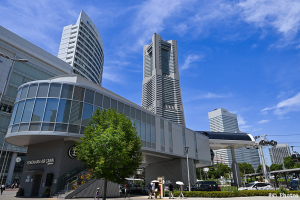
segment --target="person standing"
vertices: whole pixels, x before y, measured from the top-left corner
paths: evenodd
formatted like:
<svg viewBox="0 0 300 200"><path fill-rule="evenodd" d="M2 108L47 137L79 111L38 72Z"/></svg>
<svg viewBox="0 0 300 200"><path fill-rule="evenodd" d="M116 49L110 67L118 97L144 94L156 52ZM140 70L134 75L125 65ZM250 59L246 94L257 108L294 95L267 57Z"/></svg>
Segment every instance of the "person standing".
<svg viewBox="0 0 300 200"><path fill-rule="evenodd" d="M173 194L174 187L173 186L171 182L169 185L170 196L169 194L169 199L174 199Z"/></svg>
<svg viewBox="0 0 300 200"><path fill-rule="evenodd" d="M5 185L3 183L0 188L1 192L1 196L3 192L4 189L5 191Z"/></svg>
<svg viewBox="0 0 300 200"><path fill-rule="evenodd" d="M151 192L152 190L151 196L151 200L154 193L155 196L155 183L151 182Z"/></svg>
<svg viewBox="0 0 300 200"><path fill-rule="evenodd" d="M128 199L130 199L130 184L131 183L127 182L125 191L125 195L124 200L127 196L128 194Z"/></svg>
<svg viewBox="0 0 300 200"><path fill-rule="evenodd" d="M101 189L97 188L96 193L94 199L95 200L97 198L99 200L100 194L100 190Z"/></svg>
<svg viewBox="0 0 300 200"><path fill-rule="evenodd" d="M160 187L158 182L156 182L155 185L155 198L159 197L157 196L159 195L161 199L160 191Z"/></svg>

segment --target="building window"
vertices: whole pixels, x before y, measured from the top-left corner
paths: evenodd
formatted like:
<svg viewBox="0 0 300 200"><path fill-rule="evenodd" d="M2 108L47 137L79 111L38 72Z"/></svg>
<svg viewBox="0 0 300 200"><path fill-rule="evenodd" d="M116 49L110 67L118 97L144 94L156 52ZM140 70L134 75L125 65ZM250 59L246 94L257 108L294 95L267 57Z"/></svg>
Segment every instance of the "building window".
<svg viewBox="0 0 300 200"><path fill-rule="evenodd" d="M37 97L47 97L49 85L48 83L41 83L43 84L39 84L39 89L38 90Z"/></svg>
<svg viewBox="0 0 300 200"><path fill-rule="evenodd" d="M71 100L69 100L61 99L59 103L59 107L57 117L56 122L68 123L69 121L70 112L71 104Z"/></svg>
<svg viewBox="0 0 300 200"><path fill-rule="evenodd" d="M151 134L150 125L148 124L146 124L146 140L147 142L151 142Z"/></svg>
<svg viewBox="0 0 300 200"><path fill-rule="evenodd" d="M141 139L145 141L146 139L146 130L145 123L141 122Z"/></svg>
<svg viewBox="0 0 300 200"><path fill-rule="evenodd" d="M22 118L22 122L29 122L31 118L33 106L34 104L34 99L28 99L30 100L26 100L26 103L24 109Z"/></svg>
<svg viewBox="0 0 300 200"><path fill-rule="evenodd" d="M72 105L70 119L70 123L73 124L79 125L81 121L82 113L83 104L82 102L74 101L73 100Z"/></svg>
<svg viewBox="0 0 300 200"><path fill-rule="evenodd" d="M44 119L43 121L48 122L55 122L57 113L58 105L58 99L53 99L49 98L47 101L47 104L45 112Z"/></svg>
<svg viewBox="0 0 300 200"><path fill-rule="evenodd" d="M69 85L65 84L62 86L61 98L70 99L72 99L73 87L73 85Z"/></svg>
<svg viewBox="0 0 300 200"><path fill-rule="evenodd" d="M44 98L37 98L36 100L34 109L31 121L42 121L45 107L46 101L46 99Z"/></svg>
<svg viewBox="0 0 300 200"><path fill-rule="evenodd" d="M32 84L32 86L31 84L28 92L28 96L26 97L30 98L34 98L36 95L38 85L36 84Z"/></svg>
<svg viewBox="0 0 300 200"><path fill-rule="evenodd" d="M49 95L49 97L58 97L60 96L61 84L56 84L52 83L50 86Z"/></svg>
<svg viewBox="0 0 300 200"><path fill-rule="evenodd" d="M20 101L19 104L16 114L16 116L14 120L14 124L16 124L20 122L22 113L23 111L24 106L25 102L24 100L22 101Z"/></svg>
<svg viewBox="0 0 300 200"><path fill-rule="evenodd" d="M84 126L88 126L88 124L91 118L93 111L93 106L89 104L87 104L85 103L84 105L82 117L82 125Z"/></svg>

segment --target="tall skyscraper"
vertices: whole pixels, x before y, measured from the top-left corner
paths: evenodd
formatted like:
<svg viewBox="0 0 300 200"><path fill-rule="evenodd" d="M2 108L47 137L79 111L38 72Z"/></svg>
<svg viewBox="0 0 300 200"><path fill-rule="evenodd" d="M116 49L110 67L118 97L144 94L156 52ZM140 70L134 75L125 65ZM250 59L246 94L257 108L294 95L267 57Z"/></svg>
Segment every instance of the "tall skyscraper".
<svg viewBox="0 0 300 200"><path fill-rule="evenodd" d="M226 110L227 109L220 108L219 109L215 109L214 111L208 113L209 118L210 130L210 131L219 132L226 132L237 133L241 132L239 129L237 118L236 114L231 113ZM244 162L252 164L252 165L256 171L258 166L260 163L260 158L257 149L247 149L244 147L235 150L236 159L238 163L244 163ZM219 150L214 150L215 155L214 158L214 164L221 163L226 164L231 167L232 161L231 150L229 149L221 149Z"/></svg>
<svg viewBox="0 0 300 200"><path fill-rule="evenodd" d="M88 79L97 84L101 85L102 83L103 66L104 60L103 43L100 34L95 25L85 12L82 10L75 25L69 25L64 27L63 31L59 50L58 57L68 63L73 67L73 72L82 76Z"/></svg>
<svg viewBox="0 0 300 200"><path fill-rule="evenodd" d="M185 126L185 122L184 113L181 95L180 82L179 71L178 67L177 44L176 40L171 40L167 41L162 39L161 36L155 33L152 37L152 41L149 45L145 45L143 49L143 82L142 103L142 107L169 120L170 120L183 126Z"/></svg>
<svg viewBox="0 0 300 200"><path fill-rule="evenodd" d="M284 164L284 158L286 157L291 156L291 154L289 146L286 142L285 144L279 144L275 147L273 147L269 148L269 151L272 164Z"/></svg>

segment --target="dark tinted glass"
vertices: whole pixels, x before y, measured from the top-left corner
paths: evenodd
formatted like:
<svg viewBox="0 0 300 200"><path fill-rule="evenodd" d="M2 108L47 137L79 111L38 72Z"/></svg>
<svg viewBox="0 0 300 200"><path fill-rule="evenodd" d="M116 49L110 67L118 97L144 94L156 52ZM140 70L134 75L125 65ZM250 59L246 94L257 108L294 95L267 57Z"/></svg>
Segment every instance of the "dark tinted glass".
<svg viewBox="0 0 300 200"><path fill-rule="evenodd" d="M39 84L38 93L37 92L37 97L47 97L49 85L48 83L41 83L43 84Z"/></svg>
<svg viewBox="0 0 300 200"><path fill-rule="evenodd" d="M73 85L69 85L65 84L62 86L61 98L72 99L73 87Z"/></svg>
<svg viewBox="0 0 300 200"><path fill-rule="evenodd" d="M142 112L142 122L145 122L146 124L146 113L144 112Z"/></svg>
<svg viewBox="0 0 300 200"><path fill-rule="evenodd" d="M24 106L25 102L26 101L20 101L19 104L16 114L14 121L14 124L21 122L20 121Z"/></svg>
<svg viewBox="0 0 300 200"><path fill-rule="evenodd" d="M147 123L150 124L151 124L151 115L147 113Z"/></svg>
<svg viewBox="0 0 300 200"><path fill-rule="evenodd" d="M67 132L67 128L68 126L69 125L65 124L56 123L55 126L55 131L62 132Z"/></svg>
<svg viewBox="0 0 300 200"><path fill-rule="evenodd" d="M25 88L24 86L21 94L20 99L21 100L22 100L26 98L27 97L28 87L29 86L25 86Z"/></svg>
<svg viewBox="0 0 300 200"><path fill-rule="evenodd" d="M37 89L38 85L37 84L33 84L31 85L30 85L28 93L27 98L32 98L36 96Z"/></svg>
<svg viewBox="0 0 300 200"><path fill-rule="evenodd" d="M48 122L55 122L58 106L58 99L53 99L49 98L47 101L47 104L45 112L44 119L43 121Z"/></svg>
<svg viewBox="0 0 300 200"><path fill-rule="evenodd" d="M52 97L59 97L60 94L61 84L51 83L49 93L49 95L47 96Z"/></svg>
<svg viewBox="0 0 300 200"><path fill-rule="evenodd" d="M146 140L146 128L145 123L141 123L141 138L142 140Z"/></svg>
<svg viewBox="0 0 300 200"><path fill-rule="evenodd" d="M29 123L24 123L20 124L19 132L28 131L29 125Z"/></svg>
<svg viewBox="0 0 300 200"><path fill-rule="evenodd" d="M136 110L136 119L140 121L141 121L141 111L137 109Z"/></svg>
<svg viewBox="0 0 300 200"><path fill-rule="evenodd" d="M71 100L69 100L61 99L59 105L59 106L56 122L60 122L67 123L69 122L70 111L71 105Z"/></svg>
<svg viewBox="0 0 300 200"><path fill-rule="evenodd" d="M86 89L85 96L85 102L88 103L93 104L94 102L94 91L93 91Z"/></svg>
<svg viewBox="0 0 300 200"><path fill-rule="evenodd" d="M133 119L135 119L135 115L136 109L132 107L131 106L130 117Z"/></svg>
<svg viewBox="0 0 300 200"><path fill-rule="evenodd" d="M129 117L130 108L131 107L125 104L124 109L124 114Z"/></svg>
<svg viewBox="0 0 300 200"><path fill-rule="evenodd" d="M75 124L79 125L81 121L82 113L83 104L82 102L74 101L73 101L71 110L70 121L71 124Z"/></svg>
<svg viewBox="0 0 300 200"><path fill-rule="evenodd" d="M113 99L111 99L111 109L117 109L117 101Z"/></svg>
<svg viewBox="0 0 300 200"><path fill-rule="evenodd" d="M31 118L33 108L34 102L35 99L28 99L30 100L26 100L26 103L24 109L22 118L22 122L29 122Z"/></svg>
<svg viewBox="0 0 300 200"><path fill-rule="evenodd" d="M123 103L119 102L118 103L118 111L119 113L123 113L124 105Z"/></svg>
<svg viewBox="0 0 300 200"><path fill-rule="evenodd" d="M93 103L97 106L102 107L102 105L103 95L98 93L96 93L95 96L95 103Z"/></svg>
<svg viewBox="0 0 300 200"><path fill-rule="evenodd" d="M72 133L76 133L79 134L80 128L80 126L76 125L69 125L69 127L68 132Z"/></svg>
<svg viewBox="0 0 300 200"><path fill-rule="evenodd" d="M13 123L16 113L18 107L18 103L15 103L12 114L10 122L10 125Z"/></svg>
<svg viewBox="0 0 300 200"><path fill-rule="evenodd" d="M22 89L21 87L18 91L18 93L17 93L15 102L18 102L22 91Z"/></svg>
<svg viewBox="0 0 300 200"><path fill-rule="evenodd" d="M80 134L84 134L85 128L86 127L81 126L80 133Z"/></svg>
<svg viewBox="0 0 300 200"><path fill-rule="evenodd" d="M93 106L89 104L84 104L84 107L82 117L82 124L80 125L86 126L88 125L88 121L89 122L93 112Z"/></svg>
<svg viewBox="0 0 300 200"><path fill-rule="evenodd" d="M40 131L41 124L39 123L31 123L30 126L29 131Z"/></svg>
<svg viewBox="0 0 300 200"><path fill-rule="evenodd" d="M110 108L110 98L106 96L104 96L103 104L103 108L108 109Z"/></svg>
<svg viewBox="0 0 300 200"><path fill-rule="evenodd" d="M14 132L18 132L19 126L19 124L15 125L13 125L12 128L11 132L14 133Z"/></svg>
<svg viewBox="0 0 300 200"><path fill-rule="evenodd" d="M54 127L54 123L43 123L42 126L42 131L53 131Z"/></svg>
<svg viewBox="0 0 300 200"><path fill-rule="evenodd" d="M76 86L75 86L73 98L75 100L83 101L84 93L84 88Z"/></svg>
<svg viewBox="0 0 300 200"><path fill-rule="evenodd" d="M46 99L44 98L37 98L36 100L34 109L31 121L42 121L45 107L46 101Z"/></svg>

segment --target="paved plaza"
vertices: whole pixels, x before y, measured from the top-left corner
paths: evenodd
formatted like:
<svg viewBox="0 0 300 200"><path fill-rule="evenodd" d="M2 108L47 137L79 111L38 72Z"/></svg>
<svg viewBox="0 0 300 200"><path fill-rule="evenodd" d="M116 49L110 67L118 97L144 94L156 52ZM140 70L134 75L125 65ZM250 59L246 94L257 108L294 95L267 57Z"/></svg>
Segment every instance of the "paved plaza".
<svg viewBox="0 0 300 200"><path fill-rule="evenodd" d="M15 197L17 190L5 190L1 196L0 194L0 200L33 200L50 199L54 200L54 198L47 198L27 197ZM279 199L283 199L281 198L283 197L271 197L261 196L257 196L255 197L241 197L221 198L197 198L193 197L183 198L185 199L200 200L200 199L204 200L204 199L227 200L258 200L275 199L273 198ZM137 200L146 199L149 197L147 196L134 196L129 199L131 200ZM123 196L119 198L107 198L107 200L124 200ZM94 198L78 198L78 200L91 200ZM296 198L286 197L286 198L282 198L284 199L300 199L300 198ZM163 199L169 199L168 197L164 197ZM59 200L62 200L62 198L59 198ZM180 198L176 198L174 199L178 199ZM101 197L100 200L102 200Z"/></svg>

